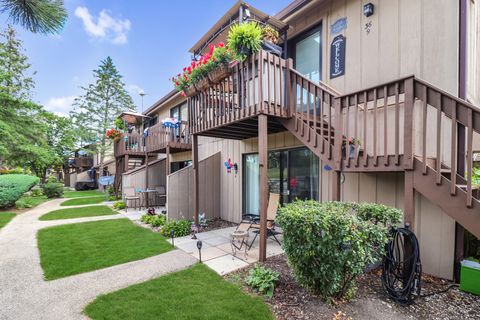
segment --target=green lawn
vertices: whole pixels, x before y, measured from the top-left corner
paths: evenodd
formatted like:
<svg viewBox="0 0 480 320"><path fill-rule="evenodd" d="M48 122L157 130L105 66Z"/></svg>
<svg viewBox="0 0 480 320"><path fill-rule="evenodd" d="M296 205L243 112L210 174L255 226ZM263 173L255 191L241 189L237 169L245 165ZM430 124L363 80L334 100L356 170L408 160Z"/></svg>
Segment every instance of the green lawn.
<svg viewBox="0 0 480 320"><path fill-rule="evenodd" d="M86 307L85 312L91 319L140 319L145 320L154 319L199 320L203 319L242 320L246 319L255 320L274 319L267 306L260 297L253 297L242 292L239 287L227 282L222 278L203 264L198 264L193 267L111 293L97 297L93 302Z"/></svg>
<svg viewBox="0 0 480 320"><path fill-rule="evenodd" d="M45 195L34 197L26 195L23 195L21 198L16 201L15 205L17 209L21 209L32 208L37 206L49 200Z"/></svg>
<svg viewBox="0 0 480 320"><path fill-rule="evenodd" d="M60 206L72 206L79 205L96 204L101 203L105 201L105 196L97 196L95 197L89 197L73 198L61 203Z"/></svg>
<svg viewBox="0 0 480 320"><path fill-rule="evenodd" d="M91 207L71 208L61 209L49 212L38 219L43 221L47 220L68 219L74 218L85 217L100 216L117 214L119 213L106 206L89 206Z"/></svg>
<svg viewBox="0 0 480 320"><path fill-rule="evenodd" d="M127 262L147 258L171 250L171 245L159 234L136 225L127 219L115 219L113 220L99 221L57 226L43 229L38 232L38 241L41 263L46 279L50 280L103 268Z"/></svg>
<svg viewBox="0 0 480 320"><path fill-rule="evenodd" d="M88 190L84 191L64 191L64 198L70 198L89 197L93 197L97 196L104 195L104 194L96 190Z"/></svg>
<svg viewBox="0 0 480 320"><path fill-rule="evenodd" d="M16 214L11 212L0 212L0 229L4 226L11 220L16 216Z"/></svg>

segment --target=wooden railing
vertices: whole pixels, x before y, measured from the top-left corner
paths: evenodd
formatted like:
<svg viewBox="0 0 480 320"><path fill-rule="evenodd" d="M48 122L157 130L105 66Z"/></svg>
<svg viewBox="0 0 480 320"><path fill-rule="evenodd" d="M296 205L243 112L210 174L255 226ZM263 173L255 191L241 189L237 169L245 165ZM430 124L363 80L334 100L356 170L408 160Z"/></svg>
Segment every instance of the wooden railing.
<svg viewBox="0 0 480 320"><path fill-rule="evenodd" d="M401 166L403 161L404 143L412 133L412 128L406 129L402 121L405 115L403 106L405 102L405 79L398 80L338 97L337 102L339 107L334 116L336 120L335 127L342 134L336 137L335 158L342 160L344 168L359 167L366 167L370 166L384 168ZM340 113L340 118L336 115ZM405 122L410 120L405 118Z"/></svg>
<svg viewBox="0 0 480 320"><path fill-rule="evenodd" d="M290 79L291 60L286 60L264 51L249 56L244 62L236 64L229 75L218 83L212 85L207 89L188 99L190 131L193 134L255 116L261 113L281 117L288 117L287 100L287 89Z"/></svg>
<svg viewBox="0 0 480 320"><path fill-rule="evenodd" d="M420 148L415 148L414 152L422 161L422 173L427 174L427 164L434 168L436 176L436 183L441 184L443 174L448 173L450 177L450 194L455 195L458 187L466 191L466 206L472 206L474 188L478 188L472 184L473 158L473 140L480 141L480 109L473 105L446 92L439 89L423 80L415 79L414 86L414 97L422 103L415 106L420 112L412 112L417 119L416 123L420 123L419 137L416 141ZM458 165L458 153L460 148L464 149L465 159L459 159L465 163ZM457 167L464 167L464 172L458 172ZM464 126L464 131L459 131L459 126ZM436 161L429 161L432 157Z"/></svg>
<svg viewBox="0 0 480 320"><path fill-rule="evenodd" d="M188 121L181 121L179 128L164 128L161 123L155 125L149 128L147 140L146 144L148 152L156 152L161 151L169 146L174 147L189 149L191 142L188 125Z"/></svg>
<svg viewBox="0 0 480 320"><path fill-rule="evenodd" d="M74 159L74 163L75 167L82 167L84 168L93 166L93 158L91 157L77 157L75 158Z"/></svg>
<svg viewBox="0 0 480 320"><path fill-rule="evenodd" d="M152 153L161 153L165 152L167 147L171 147L177 149L182 149L189 150L191 142L188 127L188 122L183 121L178 128L164 128L161 123L155 125L150 127L147 135L137 133L123 134L119 141L115 142L114 149L115 155L116 157L126 155L144 155L145 152Z"/></svg>

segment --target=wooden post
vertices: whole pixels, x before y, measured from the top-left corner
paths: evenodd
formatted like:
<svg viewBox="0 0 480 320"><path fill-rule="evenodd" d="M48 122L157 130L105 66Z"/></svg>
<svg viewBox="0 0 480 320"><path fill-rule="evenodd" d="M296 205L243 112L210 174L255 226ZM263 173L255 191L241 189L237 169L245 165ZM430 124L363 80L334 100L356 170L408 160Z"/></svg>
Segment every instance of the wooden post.
<svg viewBox="0 0 480 320"><path fill-rule="evenodd" d="M269 192L268 187L268 117L261 113L258 117L258 139L259 161L260 182L259 187L260 197L260 234L259 261L262 262L266 260L266 246L267 224L267 218L268 196Z"/></svg>
<svg viewBox="0 0 480 320"><path fill-rule="evenodd" d="M148 163L148 153L145 153L145 190L149 189L148 188L149 179L148 168L149 170ZM144 195L147 197L148 197L148 194Z"/></svg>
<svg viewBox="0 0 480 320"><path fill-rule="evenodd" d="M412 77L405 80L405 91L404 114L404 164L405 170L413 170L414 166L413 149L413 110L415 101L414 84L414 78Z"/></svg>
<svg viewBox="0 0 480 320"><path fill-rule="evenodd" d="M129 156L127 153L124 157L124 161L123 166L124 164L124 171L122 172L127 172L129 168L129 164L128 166L129 160Z"/></svg>
<svg viewBox="0 0 480 320"><path fill-rule="evenodd" d="M167 177L170 173L170 146L167 146L166 151L166 175Z"/></svg>
<svg viewBox="0 0 480 320"><path fill-rule="evenodd" d="M198 137L196 134L192 135L192 149L193 171L193 185L194 189L193 193L194 211L194 216L195 224L198 225L199 223L199 216L198 218L199 212L199 184L198 161Z"/></svg>
<svg viewBox="0 0 480 320"><path fill-rule="evenodd" d="M405 171L404 194L404 224L408 223L410 226L410 230L414 232L415 214L415 202L414 204L415 199L414 194L415 194L414 183L414 172L409 170Z"/></svg>
<svg viewBox="0 0 480 320"><path fill-rule="evenodd" d="M332 171L332 188L331 192L332 192L331 200L334 201L340 201L341 199L340 181L342 172L338 171Z"/></svg>

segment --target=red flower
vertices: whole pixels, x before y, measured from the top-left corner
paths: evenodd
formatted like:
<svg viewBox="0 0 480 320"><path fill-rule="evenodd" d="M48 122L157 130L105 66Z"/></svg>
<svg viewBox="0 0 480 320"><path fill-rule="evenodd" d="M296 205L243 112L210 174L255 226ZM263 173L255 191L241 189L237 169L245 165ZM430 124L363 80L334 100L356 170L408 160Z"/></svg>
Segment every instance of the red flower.
<svg viewBox="0 0 480 320"><path fill-rule="evenodd" d="M218 45L216 46L220 48L225 46L224 42L220 42L217 44Z"/></svg>

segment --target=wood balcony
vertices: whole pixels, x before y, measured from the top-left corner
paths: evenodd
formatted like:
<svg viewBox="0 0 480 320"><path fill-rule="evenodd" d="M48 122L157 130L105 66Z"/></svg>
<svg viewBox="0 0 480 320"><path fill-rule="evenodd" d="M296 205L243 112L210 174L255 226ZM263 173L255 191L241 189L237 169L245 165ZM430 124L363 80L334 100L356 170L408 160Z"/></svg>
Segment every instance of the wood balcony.
<svg viewBox="0 0 480 320"><path fill-rule="evenodd" d="M258 136L258 122L255 118L261 114L269 115L269 134L286 130L276 119L281 118L287 118L291 117L288 106L290 79L291 60L282 59L265 51L260 51L231 68L231 73L227 77L203 91L188 99L190 132L196 134L234 139L242 139Z"/></svg>
<svg viewBox="0 0 480 320"><path fill-rule="evenodd" d="M91 157L75 157L74 160L74 167L82 168L86 168L94 166L93 165L93 158Z"/></svg>
<svg viewBox="0 0 480 320"><path fill-rule="evenodd" d="M161 123L155 125L149 128L147 137L146 135L137 133L131 133L123 134L119 140L114 143L114 151L115 157L120 157L125 155L136 156L145 156L145 154L164 153L174 153L191 150L191 146L190 135L188 129L188 122L183 121L178 128L164 128Z"/></svg>

